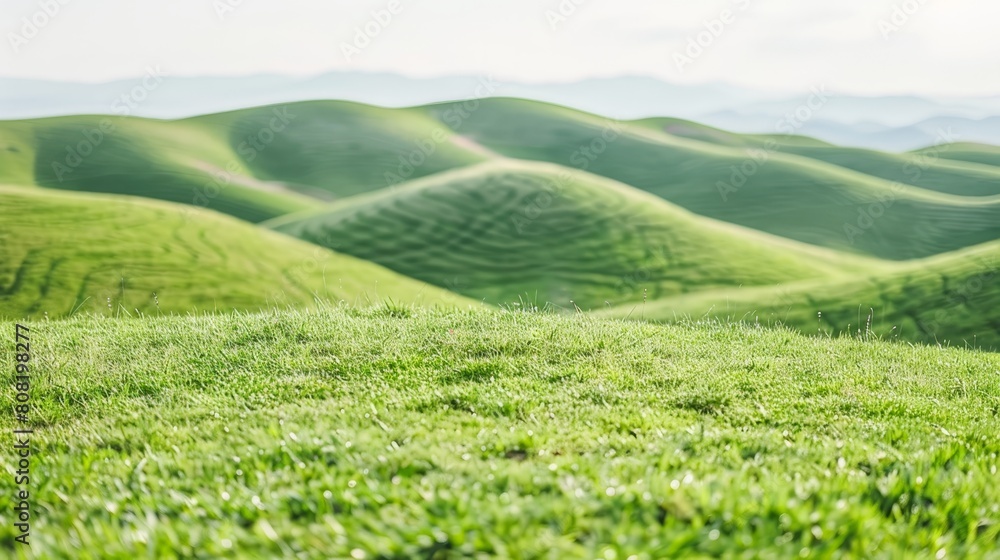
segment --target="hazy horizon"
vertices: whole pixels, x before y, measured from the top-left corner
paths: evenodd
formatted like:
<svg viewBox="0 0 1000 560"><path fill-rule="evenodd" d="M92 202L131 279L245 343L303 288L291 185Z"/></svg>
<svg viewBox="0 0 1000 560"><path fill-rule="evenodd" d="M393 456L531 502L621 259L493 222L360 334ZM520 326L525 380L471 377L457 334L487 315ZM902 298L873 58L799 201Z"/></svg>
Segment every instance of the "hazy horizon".
<svg viewBox="0 0 1000 560"><path fill-rule="evenodd" d="M0 48L0 77L96 83L140 77L147 66L159 66L174 77L216 77L269 75L308 77L336 71L400 74L411 78L492 75L498 80L530 84L569 83L594 78L647 77L681 85L730 85L771 93L798 92L823 82L830 90L861 96L911 95L933 97L975 97L1000 95L1000 73L982 73L1000 54L992 28L1000 7L985 0L957 0L947 4L916 0L849 0L835 6L806 5L788 0L713 0L695 5L681 2L574 0L488 2L380 0L353 4L344 1L296 0L280 3L249 0L181 0L166 5L135 4L122 0L14 0L3 5L5 47Z"/></svg>
<svg viewBox="0 0 1000 560"><path fill-rule="evenodd" d="M631 74L611 74L590 76L574 79L545 81L541 80L512 80L489 75L500 84L538 86L561 85L571 85L593 81L633 80L653 80L664 84L685 87L734 87L748 92L792 97L802 95L804 91L793 89L771 89L748 86L717 80L688 83L676 82L651 75ZM270 71L241 74L207 74L169 75L170 80L185 79L190 80L280 78L308 80L338 73L376 76L380 75L393 76L414 80L457 79L473 79L486 77L470 73L464 74L446 74L427 76L412 75L405 72L382 70L344 69L330 69L309 74L294 74ZM892 92L882 94L829 89L839 95L861 98L881 98L904 97L935 99L966 98L1000 98L1000 92L964 95L960 94L940 94ZM134 75L96 81L78 80L67 80L6 75L0 74L0 79L75 84L94 86L141 80L146 74L141 72Z"/></svg>

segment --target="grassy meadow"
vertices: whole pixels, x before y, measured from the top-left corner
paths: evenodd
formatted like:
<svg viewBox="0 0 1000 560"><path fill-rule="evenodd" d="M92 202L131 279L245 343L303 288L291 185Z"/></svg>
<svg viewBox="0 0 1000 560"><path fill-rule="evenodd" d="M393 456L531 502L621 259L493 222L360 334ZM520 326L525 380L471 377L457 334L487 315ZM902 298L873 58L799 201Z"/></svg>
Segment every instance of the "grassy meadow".
<svg viewBox="0 0 1000 560"><path fill-rule="evenodd" d="M392 109L339 101L300 102L173 120L84 115L0 122L0 321L11 340L0 345L0 363L13 372L15 323L31 328L32 547L18 546L9 502L16 493L14 455L0 454L0 557L61 558L785 558L1000 558L1000 485L996 484L1000 430L1000 148L972 143L946 144L901 154L838 146L803 136L738 134L666 116L626 122L535 101L497 98ZM8 409L19 399L12 378L0 391ZM5 414L0 428L10 433L16 418Z"/></svg>
<svg viewBox="0 0 1000 560"><path fill-rule="evenodd" d="M874 264L872 260L826 252L749 230L700 218L663 200L623 184L582 172L546 164L502 160L443 174L322 209L283 217L263 225L385 266L396 271L493 304L545 303L558 302L568 308L594 309L625 302L660 297L721 287L771 285L785 281L829 277ZM641 267L646 271L641 283L628 277Z"/></svg>
<svg viewBox="0 0 1000 560"><path fill-rule="evenodd" d="M33 395L38 433L33 471L37 477L34 555L40 558L180 558L293 557L306 558L606 558L739 557L778 558L996 558L1000 527L1000 487L996 483L1000 435L1000 358L995 354L847 338L806 337L786 330L716 322L668 326L545 313L337 307L317 311L118 320L100 316L31 323L38 375ZM14 532L7 522L0 524L0 542L10 551ZM13 492L11 477L0 478L2 496ZM0 360L10 362L13 350L3 347Z"/></svg>

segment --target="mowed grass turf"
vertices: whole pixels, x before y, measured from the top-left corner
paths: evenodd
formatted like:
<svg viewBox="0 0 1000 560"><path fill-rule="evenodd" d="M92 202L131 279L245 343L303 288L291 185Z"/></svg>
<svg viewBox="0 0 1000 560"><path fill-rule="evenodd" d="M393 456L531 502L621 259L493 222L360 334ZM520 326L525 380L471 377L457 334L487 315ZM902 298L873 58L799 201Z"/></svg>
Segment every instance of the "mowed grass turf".
<svg viewBox="0 0 1000 560"><path fill-rule="evenodd" d="M994 351L1000 350L1000 318L995 311L1000 305L1000 243L994 242L954 253L907 263L887 270L858 273L838 280L793 282L771 287L728 289L664 299L640 306L630 305L600 312L606 316L670 322L688 317L746 321L771 325L780 324L809 333L823 333L836 336L844 334L871 336L914 342L977 348Z"/></svg>
<svg viewBox="0 0 1000 560"><path fill-rule="evenodd" d="M1000 357L994 354L847 339L807 338L787 331L723 325L662 326L519 312L446 313L383 307L364 310L337 308L319 312L113 320L103 316L31 322L33 455L31 470L33 511L30 555L40 558L236 557L399 558L519 557L524 558L833 558L996 558L1000 537L1000 485L996 484L1000 434ZM10 506L0 507L0 547L15 556ZM13 476L0 477L0 496L14 495ZM0 345L0 363L13 363L13 345ZM7 474L13 470L11 454L3 453L0 462ZM0 427L9 433L13 415L0 416ZM12 387L6 383L0 391L12 403Z"/></svg>
<svg viewBox="0 0 1000 560"><path fill-rule="evenodd" d="M857 259L699 217L643 192L605 178L553 165L508 160L493 162L416 181L402 187L352 199L326 209L287 216L263 224L303 239L377 263L403 274L494 304L553 304L563 308L588 310L615 304L727 286L770 285L794 279L835 277L853 270L883 266L879 262Z"/></svg>
<svg viewBox="0 0 1000 560"><path fill-rule="evenodd" d="M113 316L258 309L278 306L309 307L318 301L334 302L342 300L360 304L391 299L399 303L462 304L461 297L391 272L374 264L343 255L209 211L162 202L117 196L68 193L30 187L0 187L0 318L59 317L78 312L97 312Z"/></svg>

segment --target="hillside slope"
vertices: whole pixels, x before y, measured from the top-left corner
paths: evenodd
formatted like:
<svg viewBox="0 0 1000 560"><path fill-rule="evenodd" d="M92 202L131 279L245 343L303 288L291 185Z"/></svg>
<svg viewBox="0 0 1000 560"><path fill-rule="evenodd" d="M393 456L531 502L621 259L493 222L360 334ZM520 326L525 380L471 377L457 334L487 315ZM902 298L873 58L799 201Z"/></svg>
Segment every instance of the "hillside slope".
<svg viewBox="0 0 1000 560"><path fill-rule="evenodd" d="M1000 489L995 474L1000 445L1000 355L852 340L828 340L745 326L678 327L601 321L585 316L490 312L389 314L344 310L111 321L92 317L31 324L32 415L32 472L45 482L32 487L32 552L43 558L76 558L89 549L111 558L163 558L187 551L213 558L784 558L800 557L804 549L816 558L992 558L1000 545ZM14 524L0 523L0 555L15 556ZM14 364L14 344L0 345L0 363ZM15 477L2 476L0 495L15 495ZM0 398L12 403L14 384L3 383ZM2 414L0 428L10 434L15 415ZM12 469L10 453L0 456L0 465Z"/></svg>
<svg viewBox="0 0 1000 560"><path fill-rule="evenodd" d="M990 163L986 157L978 164L972 159L960 161L974 153L988 155L990 146L951 143L941 144L908 154L898 154L860 148L838 146L804 136L768 134L739 134L680 119L654 118L630 123L671 135L728 147L762 149L772 149L781 153L799 155L862 173L870 176L934 191L963 196L1000 196L1000 166L1000 156ZM990 155L1000 155L1000 151L995 151Z"/></svg>
<svg viewBox="0 0 1000 560"><path fill-rule="evenodd" d="M953 160L976 163L998 167L1000 167L1000 147L991 145L974 143L957 143L950 146L948 150L940 153L941 157ZM935 152L933 148L927 148L912 153L919 154L926 154Z"/></svg>
<svg viewBox="0 0 1000 560"><path fill-rule="evenodd" d="M342 101L315 101L253 108L189 119L183 122L201 127L240 154L245 165L260 179L284 183L294 189L326 199L337 199L385 188L408 180L483 161L493 156L458 136L446 126L416 110L384 108ZM277 118L282 129L271 135L263 133L266 143L258 138Z"/></svg>
<svg viewBox="0 0 1000 560"><path fill-rule="evenodd" d="M54 318L77 312L94 312L112 315L251 310L278 306L309 307L320 301L361 303L383 301L459 304L463 301L457 296L400 276L378 266L330 251L215 213L172 204L127 197L76 194L35 188L0 187L0 317L14 318L47 316Z"/></svg>
<svg viewBox="0 0 1000 560"><path fill-rule="evenodd" d="M654 118L629 123L672 135L708 143L737 148L772 149L781 153L799 155L883 179L938 192L963 196L994 196L1000 193L1000 157L990 160L993 155L1000 156L1000 150L989 151L992 146L958 143L942 144L907 154L899 154L835 145L804 136L769 134L739 134L680 119ZM984 155L977 163L973 154Z"/></svg>
<svg viewBox="0 0 1000 560"><path fill-rule="evenodd" d="M531 302L586 309L722 286L763 285L796 279L825 277L880 264L818 249L698 217L643 192L603 178L549 164L501 161L425 178L397 189L348 200L325 210L291 215L264 224L279 231L378 263L403 274L493 303Z"/></svg>
<svg viewBox="0 0 1000 560"><path fill-rule="evenodd" d="M791 283L776 287L753 289L723 290L617 308L601 313L613 317L628 317L657 321L672 321L685 316L784 324L808 333L825 332L833 335L866 333L870 329L874 335L920 343L966 345L992 350L1000 350L1000 318L994 310L1000 308L1000 241L949 254L909 263L894 269L855 274L854 278L826 281Z"/></svg>
<svg viewBox="0 0 1000 560"><path fill-rule="evenodd" d="M860 172L870 176L947 194L972 197L987 197L1000 195L1000 167L960 161L948 157L949 150L956 149L956 155L961 155L961 149L945 144L919 153L911 154L894 154L856 148L784 145L779 149L784 153L795 154Z"/></svg>
<svg viewBox="0 0 1000 560"><path fill-rule="evenodd" d="M702 215L816 245L897 260L932 256L992 240L1000 236L1000 168L944 158L961 155L959 144L933 156L897 155L835 147L799 136L738 135L674 118L620 123L578 111L531 101L496 98L396 110L340 101L314 101L253 108L175 121L87 116L0 122L0 182L141 196L198 205L257 222L314 207L318 203L376 191L422 177L505 157L548 162L589 171L646 191ZM769 142L778 142L779 149L768 151ZM114 130L101 133L105 120Z"/></svg>
<svg viewBox="0 0 1000 560"><path fill-rule="evenodd" d="M311 207L315 200L271 183L255 180L232 150L197 128L180 123L131 118L77 116L14 122L0 122L0 153L6 152L0 162L0 183L41 186L58 189L139 196L204 207L255 222Z"/></svg>
<svg viewBox="0 0 1000 560"><path fill-rule="evenodd" d="M462 133L479 144L510 157L549 162L581 169L637 187L701 215L812 244L894 260L919 258L960 249L1000 238L1000 197L974 198L951 195L894 183L825 162L791 154L718 145L671 135L643 126L616 122L565 108L514 99L486 99L463 124ZM429 115L442 115L456 108L452 104L426 106Z"/></svg>
<svg viewBox="0 0 1000 560"><path fill-rule="evenodd" d="M485 161L494 156L418 110L382 108L340 101L315 101L252 108L175 121L113 116L79 116L0 122L0 183L43 186L60 189L132 195L202 206L255 222L316 206L317 200L328 201L375 190L445 170Z"/></svg>
<svg viewBox="0 0 1000 560"><path fill-rule="evenodd" d="M629 124L678 137L731 147L748 148L764 148L771 142L779 143L783 145L811 147L832 147L830 143L814 138L801 135L767 134L754 134L738 133L687 120L667 117L656 117L632 121L628 121Z"/></svg>

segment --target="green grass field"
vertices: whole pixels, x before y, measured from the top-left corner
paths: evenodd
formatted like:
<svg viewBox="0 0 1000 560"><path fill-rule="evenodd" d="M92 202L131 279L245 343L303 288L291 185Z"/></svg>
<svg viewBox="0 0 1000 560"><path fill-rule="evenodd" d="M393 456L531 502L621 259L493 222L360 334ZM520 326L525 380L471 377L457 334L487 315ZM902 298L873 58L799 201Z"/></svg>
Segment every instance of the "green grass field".
<svg viewBox="0 0 1000 560"><path fill-rule="evenodd" d="M492 99L484 101L462 124L461 133L493 151L515 158L545 161L589 171L644 190L698 214L815 245L895 260L913 259L953 251L997 239L1000 234L1000 197L971 197L934 191L888 180L794 153L781 147L771 150L751 150L667 134L648 122L622 123L577 111L524 100ZM976 171L996 179L996 172L977 165L968 170L954 176L955 192L1000 192L995 186L977 184ZM883 176L898 177L906 173L901 157L871 156L882 165L899 165L901 169L884 171ZM428 113L438 115L456 110L452 104L429 106ZM924 181L941 181L944 165L938 164ZM845 150L850 158L859 159L854 151Z"/></svg>
<svg viewBox="0 0 1000 560"><path fill-rule="evenodd" d="M0 182L21 185L36 185L56 189L140 196L209 208L254 222L310 207L315 199L257 180L250 175L235 152L198 128L184 123L156 121L136 118L95 117L61 117L28 122L0 123L0 154L5 138L31 138L17 145L7 142L7 157L0 160ZM9 152L11 145L18 151Z"/></svg>
<svg viewBox="0 0 1000 560"><path fill-rule="evenodd" d="M891 260L915 259L959 250L1000 237L1000 168L995 147L957 143L903 155L840 147L798 136L740 135L677 119L650 119L622 122L535 101L498 98L392 110L340 101L314 101L254 108L175 121L83 116L0 123L0 182L63 189L135 195L203 206L256 223L312 208L318 204L382 190L410 181L496 159L513 158L546 162L594 173L651 193L694 213L810 244ZM101 126L102 119L113 127L76 167L69 163Z"/></svg>
<svg viewBox="0 0 1000 560"><path fill-rule="evenodd" d="M416 110L379 108L353 103L331 101L298 103L249 109L175 121L165 121L131 117L72 116L24 121L0 122L0 183L27 185L35 184L51 188L140 196L205 207L254 222L309 208L319 203L371 191L444 170L485 161L486 155L461 143L447 127Z"/></svg>
<svg viewBox="0 0 1000 560"><path fill-rule="evenodd" d="M0 187L0 316L12 319L51 317L96 312L115 317L177 313L267 309L278 306L311 307L318 301L363 304L389 300L397 302L455 305L471 303L455 295L398 275L375 264L342 255L210 211L144 199L58 192L28 187Z"/></svg>
<svg viewBox="0 0 1000 560"><path fill-rule="evenodd" d="M402 308L342 309L299 312L112 320L102 316L31 322L34 435L32 556L39 558L424 558L505 557L538 558L997 558L1000 541L1000 485L996 484L1000 435L1000 358L994 354L844 338L808 338L787 331L721 324L662 326L520 312L436 312ZM14 535L6 505L0 511L0 547L13 557ZM12 476L0 477L0 496L13 494ZM13 363L12 344L0 346L0 363ZM1 454L3 470L11 472L10 454ZM9 432L11 416L1 416L0 427ZM0 391L10 401L13 389L6 383Z"/></svg>
<svg viewBox="0 0 1000 560"><path fill-rule="evenodd" d="M757 315L811 332L813 312L828 312L830 333L856 329L858 309L874 309L875 321L906 341L993 341L995 328L984 306L1000 291L990 284L968 297L966 314L929 322L921 318L955 297L953 283L977 279L981 263L963 260L970 248L995 241L1000 233L1000 166L992 165L995 147L958 143L900 155L842 147L799 136L737 134L679 119L659 118L623 122L538 102L499 98L395 110L339 101L289 103L173 121L85 116L0 123L0 180L44 192L73 190L153 198L202 207L270 227L330 249L385 266L399 274L485 303L594 310L625 317L641 301L653 321L700 314L729 318ZM111 308L147 311L151 292L176 293L170 311L259 308L259 296L288 265L288 250L260 250L247 242L233 269L206 272L208 278L227 278L226 282L188 280L190 266L150 268L137 276L164 280L137 283L126 304ZM109 256L92 291L87 273L51 285L43 270L18 285L21 292L8 315L45 312L61 317L85 301L84 310L105 310L107 298L120 298L121 274L109 270L128 260ZM344 275L357 281L332 299L356 300L384 281L357 270ZM6 236L51 239L42 222L5 223ZM289 306L306 305L316 300L316 281L285 290ZM103 126L113 126L76 166L66 159ZM150 231L135 243L168 250L172 233ZM932 256L958 271L911 272ZM92 230L113 252L119 224ZM385 290L395 301L410 302L413 289ZM9 276L21 268L22 255L1 262ZM49 210L39 201L30 213L43 215ZM259 278L248 265L270 270ZM15 301L9 286L2 297Z"/></svg>
<svg viewBox="0 0 1000 560"><path fill-rule="evenodd" d="M442 124L413 109L389 109L338 101L292 103L282 106L254 108L185 120L211 132L241 155L254 176L266 181L277 181L295 189L327 199L337 199L385 188L405 181L483 161L489 157L463 145L454 133ZM268 128L278 114L289 120L283 130L275 132L273 140L268 143L248 141Z"/></svg>
<svg viewBox="0 0 1000 560"><path fill-rule="evenodd" d="M961 161L971 150L991 151L991 146L957 143L934 146L908 154L895 154L859 148L838 146L808 137L772 134L738 134L679 119L656 118L638 121L634 123L671 135L734 148L767 149L770 141L778 146L771 148L782 153L802 156L862 173L870 176L939 192L964 196L994 196L1000 194L1000 158L991 161L984 159L978 162L973 159ZM985 165L966 165L969 163L981 163Z"/></svg>
<svg viewBox="0 0 1000 560"><path fill-rule="evenodd" d="M32 548L15 547L13 454L0 456L0 557L63 558L646 558L1000 558L1000 353L1000 148L958 143L899 155L842 147L799 136L737 134L670 117L623 122L543 103L500 98L393 110L332 100L259 107L174 121L88 116L0 122L0 324L12 343L0 344L0 364L14 364L14 320L31 327ZM18 397L9 382L0 391L8 409ZM5 413L0 428L10 433L15 417Z"/></svg>
<svg viewBox="0 0 1000 560"><path fill-rule="evenodd" d="M439 175L316 211L290 215L264 224L291 235L378 263L401 273L493 304L550 303L563 309L590 309L723 287L772 285L791 280L830 278L884 265L877 261L850 257L695 216L645 192L593 175L553 165L505 160Z"/></svg>

